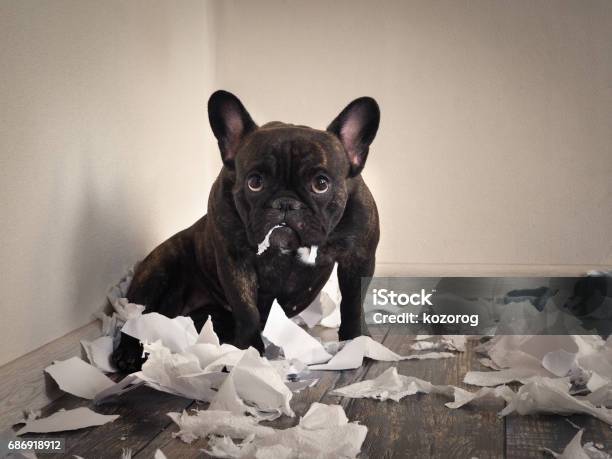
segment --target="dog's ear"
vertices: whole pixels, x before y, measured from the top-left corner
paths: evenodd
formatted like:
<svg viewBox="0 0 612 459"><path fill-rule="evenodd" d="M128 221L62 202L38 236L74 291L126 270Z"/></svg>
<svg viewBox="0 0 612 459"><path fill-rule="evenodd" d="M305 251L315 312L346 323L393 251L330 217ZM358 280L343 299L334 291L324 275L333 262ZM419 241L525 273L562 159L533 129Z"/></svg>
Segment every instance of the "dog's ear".
<svg viewBox="0 0 612 459"><path fill-rule="evenodd" d="M223 90L218 90L212 94L208 102L208 109L209 121L214 134L217 139L223 162L228 168L233 168L237 150L243 138L250 132L257 128L257 126L239 99L231 93Z"/></svg>
<svg viewBox="0 0 612 459"><path fill-rule="evenodd" d="M380 113L379 106L373 98L367 97L361 97L350 103L332 122L328 127L327 131L333 133L339 138L345 149L351 165L350 174L353 177L359 174L363 168L369 151L369 147L376 135L378 129L380 118Z"/></svg>

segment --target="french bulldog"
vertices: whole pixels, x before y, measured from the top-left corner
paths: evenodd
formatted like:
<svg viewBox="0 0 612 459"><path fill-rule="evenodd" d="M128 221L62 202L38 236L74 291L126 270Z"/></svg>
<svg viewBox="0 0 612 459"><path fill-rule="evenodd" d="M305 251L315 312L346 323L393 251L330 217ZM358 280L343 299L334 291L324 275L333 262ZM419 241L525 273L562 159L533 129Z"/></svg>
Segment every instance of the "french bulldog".
<svg viewBox="0 0 612 459"><path fill-rule="evenodd" d="M220 339L241 348L253 346L262 353L264 349L261 332L275 298L289 317L297 315L314 300L330 276L336 261L341 294L339 340L346 340L367 333L361 299L361 278L373 276L379 235L379 221L376 204L361 174L379 126L380 112L375 100L368 97L359 98L347 105L325 130L273 121L258 127L237 97L227 91L216 91L210 98L208 104L209 120L220 150L223 166L210 192L207 215L155 248L137 267L127 295L130 302L146 305L146 312L157 312L170 317L189 314L199 330L209 316ZM122 334L119 344L112 355L112 360L122 372L138 371L143 364L142 347L135 338Z"/></svg>

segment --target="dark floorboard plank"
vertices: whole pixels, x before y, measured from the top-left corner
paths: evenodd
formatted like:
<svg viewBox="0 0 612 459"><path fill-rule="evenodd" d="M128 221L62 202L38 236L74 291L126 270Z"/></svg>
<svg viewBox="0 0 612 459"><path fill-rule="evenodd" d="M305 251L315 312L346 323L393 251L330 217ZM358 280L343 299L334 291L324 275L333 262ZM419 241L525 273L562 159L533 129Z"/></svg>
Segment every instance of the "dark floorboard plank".
<svg viewBox="0 0 612 459"><path fill-rule="evenodd" d="M67 452L74 447L96 427L92 427L71 431L54 433L34 434L24 434L18 438L24 439L49 438L58 439L65 439L65 451ZM84 406L91 408L97 412L102 412L91 407L90 401L68 394L64 394L46 406L41 411L41 417L47 417L61 409L69 410ZM57 455L45 455L45 457L63 457L62 453Z"/></svg>
<svg viewBox="0 0 612 459"><path fill-rule="evenodd" d="M80 441L69 453L89 458L98 457L119 457L123 448L128 448L134 451L141 449L171 423L166 413L170 411L180 411L190 405L193 401L164 393L145 387L141 387L125 394L116 403L100 406L100 411L104 410L122 416L114 422L101 426Z"/></svg>
<svg viewBox="0 0 612 459"><path fill-rule="evenodd" d="M44 437L65 438L66 442L65 452L60 455L45 455L45 457L69 457L73 455L78 455L88 458L121 457L121 453L124 448L135 450L141 449L162 431L171 421L165 414L169 411L180 411L193 402L183 398L141 387L122 396L115 402L94 407L91 401L66 395L48 405L43 411L43 416L49 415L61 408L72 409L81 406L86 406L95 411L102 414L117 414L121 416L115 421L102 426L52 434L27 435L28 438Z"/></svg>
<svg viewBox="0 0 612 459"><path fill-rule="evenodd" d="M541 459L543 455L541 448L545 447L560 453L576 434L578 430L568 422L564 417L556 415L541 415L529 416L509 415L506 419L506 443L507 447L506 454L508 458L536 458ZM583 444L589 441L602 444L605 452L612 453L612 431L608 425L594 418L584 415L575 415L567 418L571 421L585 430L582 438Z"/></svg>
<svg viewBox="0 0 612 459"><path fill-rule="evenodd" d="M504 423L495 414L503 408L503 403L491 400L483 400L472 407L468 406L457 410L451 410L443 405L449 400L441 396L420 394L406 397L398 403L391 401L382 402L370 399L348 399L341 404L347 404L347 415L351 421L358 421L368 426L369 431L362 449L362 456L373 458L385 457L444 458L458 457L465 458L477 457L481 459L503 457L504 445ZM415 376L436 384L450 384L467 388L462 382L463 375L474 361L473 343L469 344L467 351L449 359L399 362L397 366L400 374ZM414 352L408 349L413 340L392 331L383 343L396 352L404 355ZM372 379L395 363L374 362L363 379Z"/></svg>

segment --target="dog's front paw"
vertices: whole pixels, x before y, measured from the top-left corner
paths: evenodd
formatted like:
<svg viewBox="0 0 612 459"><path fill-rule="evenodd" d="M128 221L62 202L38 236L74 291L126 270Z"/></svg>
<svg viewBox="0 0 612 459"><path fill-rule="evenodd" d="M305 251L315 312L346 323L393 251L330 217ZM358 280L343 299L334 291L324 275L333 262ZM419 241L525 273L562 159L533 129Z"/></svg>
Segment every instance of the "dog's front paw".
<svg viewBox="0 0 612 459"><path fill-rule="evenodd" d="M251 344L252 348L253 347L263 356L265 352L265 346L262 338L260 333L257 333L253 338Z"/></svg>
<svg viewBox="0 0 612 459"><path fill-rule="evenodd" d="M263 356L265 351L265 346L260 333L256 333L249 339L243 339L245 338L240 339L234 338L231 342L231 344L240 349L247 349L248 347L252 347L256 349Z"/></svg>
<svg viewBox="0 0 612 459"><path fill-rule="evenodd" d="M125 334L121 333L120 343L111 356L112 363L123 373L132 373L141 370L143 364L146 359L143 356L143 348L138 339Z"/></svg>

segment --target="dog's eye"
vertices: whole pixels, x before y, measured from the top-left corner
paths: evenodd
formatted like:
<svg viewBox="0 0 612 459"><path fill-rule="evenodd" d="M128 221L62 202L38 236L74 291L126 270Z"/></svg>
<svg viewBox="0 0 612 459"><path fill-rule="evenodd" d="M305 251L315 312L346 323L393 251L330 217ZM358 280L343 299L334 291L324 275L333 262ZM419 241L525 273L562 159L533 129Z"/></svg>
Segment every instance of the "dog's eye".
<svg viewBox="0 0 612 459"><path fill-rule="evenodd" d="M327 192L330 186L330 182L329 178L323 175L317 175L312 181L311 186L314 193L321 194Z"/></svg>
<svg viewBox="0 0 612 459"><path fill-rule="evenodd" d="M263 188L263 178L261 175L257 174L252 174L248 177L247 184L248 186L251 191L257 192L262 190Z"/></svg>

